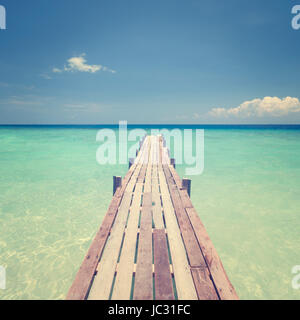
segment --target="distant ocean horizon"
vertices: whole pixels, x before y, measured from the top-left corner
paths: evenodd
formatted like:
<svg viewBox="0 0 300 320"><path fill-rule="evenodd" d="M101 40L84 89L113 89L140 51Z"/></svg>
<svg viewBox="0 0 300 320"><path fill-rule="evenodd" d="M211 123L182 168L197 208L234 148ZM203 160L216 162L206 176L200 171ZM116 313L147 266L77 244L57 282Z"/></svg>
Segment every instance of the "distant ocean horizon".
<svg viewBox="0 0 300 320"><path fill-rule="evenodd" d="M128 128L135 128L139 127L146 128L166 128L170 127L189 128L217 129L231 128L234 129L244 129L242 128L249 129L300 129L300 124L133 124L127 123ZM114 128L118 128L120 124L0 124L0 127L57 127L61 127L65 128L69 127L88 128L101 128L105 127Z"/></svg>
<svg viewBox="0 0 300 320"><path fill-rule="evenodd" d="M96 153L99 143L95 140L99 128L110 128L118 133L118 124L80 125L48 125L0 125L0 265L6 268L7 277L6 290L0 290L0 299L64 299L93 238L100 226L112 197L112 176L125 176L129 165L99 165L96 161ZM191 199L221 259L229 278L241 299L299 299L299 291L292 288L292 268L300 263L300 210L300 124L251 125L173 124L128 124L128 129L142 128L148 131L152 128L205 129L205 163L203 175L191 176L192 182ZM175 167L181 177L185 175L185 165L179 165Z"/></svg>

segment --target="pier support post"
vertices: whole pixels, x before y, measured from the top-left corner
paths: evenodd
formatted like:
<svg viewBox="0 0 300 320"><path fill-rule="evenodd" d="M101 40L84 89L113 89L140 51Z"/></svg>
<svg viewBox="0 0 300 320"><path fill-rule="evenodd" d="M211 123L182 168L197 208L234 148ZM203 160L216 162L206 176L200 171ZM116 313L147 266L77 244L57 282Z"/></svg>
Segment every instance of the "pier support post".
<svg viewBox="0 0 300 320"><path fill-rule="evenodd" d="M189 179L183 178L182 181L182 188L186 189L189 196L190 198L191 190L191 179Z"/></svg>
<svg viewBox="0 0 300 320"><path fill-rule="evenodd" d="M114 195L118 187L121 187L122 183L122 177L118 176L113 176L113 195Z"/></svg>
<svg viewBox="0 0 300 320"><path fill-rule="evenodd" d="M170 159L170 163L174 168L175 170L176 168L175 159L173 158Z"/></svg>
<svg viewBox="0 0 300 320"><path fill-rule="evenodd" d="M132 164L133 164L135 159L133 158L129 158L129 170L131 168Z"/></svg>
<svg viewBox="0 0 300 320"><path fill-rule="evenodd" d="M167 147L167 152L169 159L170 157L170 151Z"/></svg>

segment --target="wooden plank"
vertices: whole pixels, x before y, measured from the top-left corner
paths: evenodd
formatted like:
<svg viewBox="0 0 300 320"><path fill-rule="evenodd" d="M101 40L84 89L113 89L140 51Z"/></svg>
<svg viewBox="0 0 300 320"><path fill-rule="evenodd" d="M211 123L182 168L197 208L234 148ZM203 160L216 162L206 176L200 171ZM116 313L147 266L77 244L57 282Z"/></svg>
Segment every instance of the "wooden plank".
<svg viewBox="0 0 300 320"><path fill-rule="evenodd" d="M106 214L101 226L94 239L84 259L71 287L70 288L66 298L68 300L82 300L86 299L92 280L96 270L97 265L102 253L110 231L114 221L118 207L121 198L114 197Z"/></svg>
<svg viewBox="0 0 300 320"><path fill-rule="evenodd" d="M217 289L219 295L222 300L237 300L239 299L237 294L229 279L228 278L222 263L212 242L208 234L197 213L194 208L186 208L187 212L193 227L198 240L201 245L201 248L206 260L214 283Z"/></svg>
<svg viewBox="0 0 300 320"><path fill-rule="evenodd" d="M148 163L147 168L145 181L144 188L144 192L146 193L150 193L152 188L151 185L152 168L152 166L153 165L149 164Z"/></svg>
<svg viewBox="0 0 300 320"><path fill-rule="evenodd" d="M178 300L196 300L197 296L190 270L184 245L181 236L179 227L177 221L167 185L163 171L160 165L159 172L159 176L162 200L165 219L172 260L174 276L176 285Z"/></svg>
<svg viewBox="0 0 300 320"><path fill-rule="evenodd" d="M147 165L143 164L141 171L138 178L138 183L144 183L146 173L147 169Z"/></svg>
<svg viewBox="0 0 300 320"><path fill-rule="evenodd" d="M198 299L201 300L219 300L219 298L212 281L211 280L209 276L209 272L208 272L207 268L191 268L191 270L195 285L197 291Z"/></svg>
<svg viewBox="0 0 300 320"><path fill-rule="evenodd" d="M153 217L155 228L159 229L163 229L165 227L164 224L161 207L162 207L158 181L158 167L157 165L153 165L152 178L152 203Z"/></svg>
<svg viewBox="0 0 300 320"><path fill-rule="evenodd" d="M127 173L122 182L122 186L117 189L102 223L100 228L95 237L84 259L68 292L66 299L69 300L82 300L86 299L92 282L94 277L99 260L102 255L104 247L106 243L111 229L116 217L118 209L126 188L137 166L135 163Z"/></svg>
<svg viewBox="0 0 300 320"><path fill-rule="evenodd" d="M168 185L173 205L178 222L189 260L190 267L205 267L206 263L203 256L201 251L197 240L190 222L185 209L182 204L179 193L174 181L170 175L169 166L164 165L163 167Z"/></svg>
<svg viewBox="0 0 300 320"><path fill-rule="evenodd" d="M144 142L142 146L141 151L143 151L143 153L139 160L139 164L140 163L144 165L148 163L149 153L150 141L149 137L147 137Z"/></svg>
<svg viewBox="0 0 300 320"><path fill-rule="evenodd" d="M135 300L153 300L153 286L152 263L152 213L151 206L152 202L151 193L144 193L143 198L143 205L141 215L141 220L139 238L138 251L136 268L135 279L133 298Z"/></svg>
<svg viewBox="0 0 300 320"><path fill-rule="evenodd" d="M132 177L128 183L126 190L132 192L133 192L133 190L137 181L140 172L142 167L142 164L139 163L137 166L137 168L133 174Z"/></svg>
<svg viewBox="0 0 300 320"><path fill-rule="evenodd" d="M186 208L184 208L180 198L179 191L174 181L170 175L170 171L168 172L169 167L165 166L166 171L169 178L170 183L169 188L171 196L182 235L187 253L189 258L189 262L191 267L197 267L202 270L206 270L207 274L210 275L210 270L207 263L205 258L204 258L200 243L197 238L192 225L186 211ZM212 285L212 281L210 277L202 277L201 279L202 283L201 287L202 293L200 293L204 296L214 296L214 288ZM205 286L202 284L206 282ZM196 286L197 283L194 281ZM185 219L188 218L188 221Z"/></svg>
<svg viewBox="0 0 300 320"><path fill-rule="evenodd" d="M159 165L163 164L162 163L162 150L163 146L162 148L163 141L163 137L161 135L159 138Z"/></svg>
<svg viewBox="0 0 300 320"><path fill-rule="evenodd" d="M102 224L77 274L74 282L68 293L67 299L109 299L113 283L112 299L130 299L133 272L135 272L134 299L153 299L153 273L155 269L155 287L157 299L174 299L172 276L173 272L179 299L238 299L237 295L226 274L220 259L199 218L186 191L182 189L181 180L176 171L170 164L169 154L163 146L162 137L146 137L134 162L123 180L122 186L118 187ZM154 252L155 261L152 266L152 218L159 229L153 230ZM138 224L140 209L140 200L144 188L143 203L141 211L141 225L139 230ZM139 233L137 264L134 264L135 250ZM169 260L167 238L169 242L169 247L172 260L172 266ZM166 228L165 230L162 209L165 217ZM125 233L127 217L128 221ZM98 272L95 277L95 269ZM130 208L132 196L133 200ZM123 247L121 248L123 238ZM119 252L120 258L118 263Z"/></svg>
<svg viewBox="0 0 300 320"><path fill-rule="evenodd" d="M179 190L179 191L181 199L182 202L184 207L187 208L192 208L193 206L193 205L189 196L186 189L182 188L180 189Z"/></svg>
<svg viewBox="0 0 300 320"><path fill-rule="evenodd" d="M192 208L193 206L192 202L189 196L187 191L182 185L182 181L179 176L175 169L170 164L169 168L171 175L173 178L179 190L181 199L185 208Z"/></svg>
<svg viewBox="0 0 300 320"><path fill-rule="evenodd" d="M170 271L170 267L168 251L166 235L164 229L154 229L153 232L154 256L155 280L155 300L174 300L174 293L172 281L172 277Z"/></svg>
<svg viewBox="0 0 300 320"><path fill-rule="evenodd" d="M97 267L97 274L94 279L88 298L91 300L105 300L109 298L111 288L115 273L115 270L124 232L126 221L128 216L128 212L132 197L132 193L142 167L142 164L137 164L145 149L144 144L142 150L139 154L132 168L135 168L131 177L128 183L121 203L110 235L105 246L102 257Z"/></svg>
<svg viewBox="0 0 300 320"><path fill-rule="evenodd" d="M170 174L173 178L176 184L179 189L182 188L182 181L178 174L172 165L169 165Z"/></svg>
<svg viewBox="0 0 300 320"><path fill-rule="evenodd" d="M152 164L155 165L157 164L157 154L158 156L157 150L158 152L157 147L157 143L156 143L157 141L155 136L152 136L152 142L151 140L152 146L152 151L153 149L152 156Z"/></svg>
<svg viewBox="0 0 300 320"><path fill-rule="evenodd" d="M203 255L211 275L213 281L218 292L220 298L226 300L237 300L238 296L227 275L220 258L199 216L193 206L192 202L188 196L187 191L180 189L180 196L186 211L199 244ZM180 179L176 171L170 165L169 168L170 172L178 188L180 185Z"/></svg>
<svg viewBox="0 0 300 320"><path fill-rule="evenodd" d="M147 166L146 176L145 181L144 189L144 193L150 193L151 191L151 185L152 167L152 148L151 137L149 137L149 156Z"/></svg>
<svg viewBox="0 0 300 320"><path fill-rule="evenodd" d="M170 158L168 152L168 150L166 146L164 137L162 137L161 140L161 163L164 165L168 165L170 162Z"/></svg>
<svg viewBox="0 0 300 320"><path fill-rule="evenodd" d="M113 300L119 299L120 300L129 300L131 291L132 280L134 264L134 260L137 242L137 236L138 226L140 211L141 198L142 194L143 183L137 183L134 194L132 205L130 209L130 212L125 235L124 239L123 246L120 258L118 265L118 270L116 276L112 297Z"/></svg>
<svg viewBox="0 0 300 320"><path fill-rule="evenodd" d="M163 229L165 227L164 224L161 207L162 207L160 193L159 189L158 172L158 166L160 155L160 144L159 142L160 138L158 137L154 137L153 142L154 155L154 159L152 171L152 201L153 219L155 227L155 228L159 229Z"/></svg>
<svg viewBox="0 0 300 320"><path fill-rule="evenodd" d="M90 300L108 300L110 294L113 281L114 277L118 258L123 236L125 226L132 197L132 193L127 191L126 191L123 198L122 202L119 208L118 213L111 231L111 233L106 245L101 259L97 267L97 274L94 279L88 298Z"/></svg>

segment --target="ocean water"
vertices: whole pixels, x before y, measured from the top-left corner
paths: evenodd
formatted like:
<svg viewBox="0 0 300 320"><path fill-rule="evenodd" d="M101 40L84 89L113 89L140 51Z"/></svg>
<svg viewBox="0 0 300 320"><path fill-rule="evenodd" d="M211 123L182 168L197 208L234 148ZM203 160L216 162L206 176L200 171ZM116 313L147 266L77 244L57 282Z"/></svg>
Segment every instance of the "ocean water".
<svg viewBox="0 0 300 320"><path fill-rule="evenodd" d="M124 176L128 165L99 165L96 161L96 152L99 144L96 140L97 127L56 127L2 127L0 129L0 266L5 266L7 275L6 290L0 290L0 299L64 299L89 246L105 214L112 196L112 175ZM300 299L300 290L292 289L292 267L300 263L300 126L294 126L230 126L205 126L205 168L202 175L192 177L192 200L221 258L227 274L241 299ZM177 171L182 177L185 172L185 165L177 165Z"/></svg>

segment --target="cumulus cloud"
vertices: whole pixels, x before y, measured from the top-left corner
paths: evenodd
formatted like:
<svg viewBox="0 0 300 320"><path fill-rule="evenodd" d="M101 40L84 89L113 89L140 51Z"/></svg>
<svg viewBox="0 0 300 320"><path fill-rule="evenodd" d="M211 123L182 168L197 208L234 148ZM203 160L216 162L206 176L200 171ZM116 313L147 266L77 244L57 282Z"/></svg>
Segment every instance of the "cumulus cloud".
<svg viewBox="0 0 300 320"><path fill-rule="evenodd" d="M300 112L300 102L298 98L288 97L281 99L277 97L264 97L263 99L259 99L259 98L244 102L237 107L233 108L214 108L208 113L214 117L238 117L242 118L255 117L261 117L265 116L278 117L288 115L288 114Z"/></svg>
<svg viewBox="0 0 300 320"><path fill-rule="evenodd" d="M83 55L77 56L71 57L71 58L67 60L67 65L65 65L63 69L56 68L56 67L51 70L55 73L60 73L64 71L69 72L77 72L75 71L82 72L95 73L99 71L105 71L113 73L116 73L116 71L108 68L108 67L100 65L91 65L87 64L87 60L85 58L85 54L81 54Z"/></svg>

